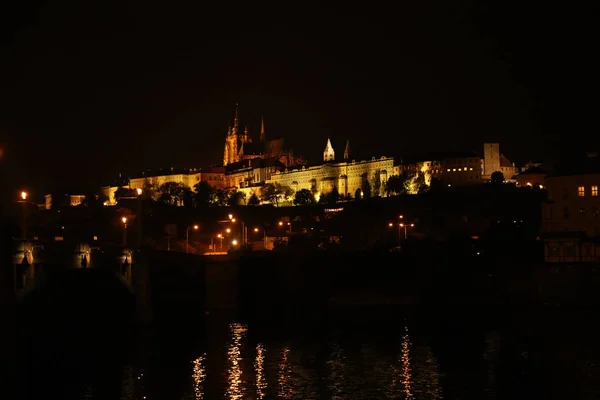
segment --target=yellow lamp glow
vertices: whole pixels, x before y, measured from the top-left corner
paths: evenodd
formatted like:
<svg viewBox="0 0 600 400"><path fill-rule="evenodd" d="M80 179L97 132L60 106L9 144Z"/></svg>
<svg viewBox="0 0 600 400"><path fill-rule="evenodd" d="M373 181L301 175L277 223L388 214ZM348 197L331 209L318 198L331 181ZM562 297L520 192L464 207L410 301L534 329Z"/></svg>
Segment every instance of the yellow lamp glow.
<svg viewBox="0 0 600 400"><path fill-rule="evenodd" d="M237 246L238 242L238 241L234 239L233 241L232 239L232 244L233 246Z"/></svg>
<svg viewBox="0 0 600 400"><path fill-rule="evenodd" d="M127 223L127 217L122 217L122 219L121 219L124 225L125 224Z"/></svg>
<svg viewBox="0 0 600 400"><path fill-rule="evenodd" d="M22 190L21 195L22 200L26 200L27 198L27 194L28 196L27 192L23 191Z"/></svg>

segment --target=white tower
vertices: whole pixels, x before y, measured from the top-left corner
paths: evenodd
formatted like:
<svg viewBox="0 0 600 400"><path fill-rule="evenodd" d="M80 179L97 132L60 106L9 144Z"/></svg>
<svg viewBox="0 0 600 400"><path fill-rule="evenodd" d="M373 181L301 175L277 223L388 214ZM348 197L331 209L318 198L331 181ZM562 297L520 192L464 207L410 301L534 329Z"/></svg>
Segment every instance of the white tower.
<svg viewBox="0 0 600 400"><path fill-rule="evenodd" d="M330 139L328 138L327 144L323 154L323 157L325 162L330 161L334 161L335 157L335 153L331 143Z"/></svg>

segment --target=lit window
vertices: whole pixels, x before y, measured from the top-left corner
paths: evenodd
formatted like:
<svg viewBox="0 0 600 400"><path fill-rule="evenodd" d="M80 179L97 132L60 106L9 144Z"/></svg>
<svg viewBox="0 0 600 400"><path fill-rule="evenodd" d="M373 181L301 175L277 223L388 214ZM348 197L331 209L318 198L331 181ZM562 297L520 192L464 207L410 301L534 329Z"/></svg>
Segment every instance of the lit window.
<svg viewBox="0 0 600 400"><path fill-rule="evenodd" d="M578 189L578 196L585 196L585 187L583 186L579 186Z"/></svg>
<svg viewBox="0 0 600 400"><path fill-rule="evenodd" d="M451 170L452 169L447 169L447 172L450 172Z"/></svg>
<svg viewBox="0 0 600 400"><path fill-rule="evenodd" d="M474 169L472 167L468 169L471 171Z"/></svg>
<svg viewBox="0 0 600 400"><path fill-rule="evenodd" d="M453 169L454 173L456 170L457 169Z"/></svg>
<svg viewBox="0 0 600 400"><path fill-rule="evenodd" d="M458 168L459 173L461 171L463 170L460 168Z"/></svg>
<svg viewBox="0 0 600 400"><path fill-rule="evenodd" d="M594 196L598 196L598 186L591 186L591 195Z"/></svg>

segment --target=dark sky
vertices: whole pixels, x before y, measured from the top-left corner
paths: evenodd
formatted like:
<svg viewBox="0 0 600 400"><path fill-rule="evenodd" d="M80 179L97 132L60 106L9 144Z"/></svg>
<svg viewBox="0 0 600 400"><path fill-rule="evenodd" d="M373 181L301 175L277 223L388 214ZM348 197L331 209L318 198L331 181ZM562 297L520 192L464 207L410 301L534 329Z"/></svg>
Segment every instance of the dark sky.
<svg viewBox="0 0 600 400"><path fill-rule="evenodd" d="M598 134L598 101L597 10L567 5L557 6L491 1L455 2L395 2L393 6L376 8L361 1L361 8L339 7L325 8L297 2L268 5L225 3L219 7L197 2L193 5L132 3L53 0L46 3L18 2L15 9L1 11L0 141L6 143L5 168L15 184L33 187L40 193L58 183L95 185L110 181L120 170L125 173L161 166L204 166L222 161L223 139L236 102L252 133L258 135L260 119L264 114L268 136L284 136L289 147L315 161L320 158L328 135L340 154L346 139L365 156L432 150L480 150L483 141L500 141L502 152L515 161L545 158L572 145L573 138ZM597 146L598 139L577 140L575 146Z"/></svg>

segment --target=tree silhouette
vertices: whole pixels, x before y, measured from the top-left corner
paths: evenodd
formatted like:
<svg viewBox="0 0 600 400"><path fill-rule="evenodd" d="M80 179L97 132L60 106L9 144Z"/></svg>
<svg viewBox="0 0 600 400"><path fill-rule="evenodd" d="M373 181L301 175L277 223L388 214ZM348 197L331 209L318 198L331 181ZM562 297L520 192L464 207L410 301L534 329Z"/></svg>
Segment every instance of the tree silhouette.
<svg viewBox="0 0 600 400"><path fill-rule="evenodd" d="M194 199L196 205L201 207L210 205L212 202L214 194L214 190L207 181L202 181L194 185L195 194Z"/></svg>
<svg viewBox="0 0 600 400"><path fill-rule="evenodd" d="M396 175L389 177L385 185L385 191L388 196L393 195L398 195L406 193L406 185L407 177L404 173L401 175Z"/></svg>
<svg viewBox="0 0 600 400"><path fill-rule="evenodd" d="M163 204L172 205L178 205L183 204L187 192L189 192L189 188L183 184L178 182L167 182L159 187L159 202Z"/></svg>
<svg viewBox="0 0 600 400"><path fill-rule="evenodd" d="M260 205L260 201L258 197L254 192L250 197L247 203L248 206L256 206Z"/></svg>
<svg viewBox="0 0 600 400"><path fill-rule="evenodd" d="M490 179L493 185L494 184L502 184L505 180L505 178L502 172L500 171L496 171L492 173Z"/></svg>
<svg viewBox="0 0 600 400"><path fill-rule="evenodd" d="M315 198L313 194L310 190L306 189L301 189L295 193L294 204L297 205L305 205L314 204L315 202Z"/></svg>
<svg viewBox="0 0 600 400"><path fill-rule="evenodd" d="M325 201L330 204L336 204L339 199L339 192L336 186L335 185L331 192L327 193L325 197Z"/></svg>
<svg viewBox="0 0 600 400"><path fill-rule="evenodd" d="M228 194L227 203L230 207L231 206L243 205L245 201L246 195L242 192L236 189L234 189Z"/></svg>

